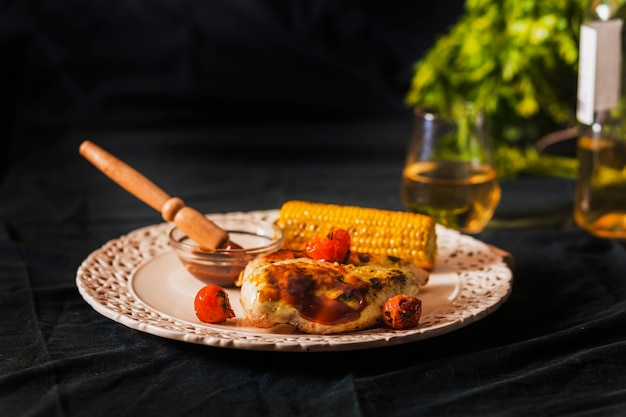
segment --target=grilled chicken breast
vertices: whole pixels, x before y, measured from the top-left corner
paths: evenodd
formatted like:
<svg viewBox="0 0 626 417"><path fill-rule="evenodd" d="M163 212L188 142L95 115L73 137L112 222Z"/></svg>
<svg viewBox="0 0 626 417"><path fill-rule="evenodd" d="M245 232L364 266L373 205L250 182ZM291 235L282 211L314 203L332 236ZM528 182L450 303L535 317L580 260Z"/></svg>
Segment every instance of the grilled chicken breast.
<svg viewBox="0 0 626 417"><path fill-rule="evenodd" d="M417 295L420 287L427 283L430 274L412 263L383 255L374 255L351 252L349 261L345 264L315 260L308 257L303 251L281 250L251 260L240 276L241 292L240 301L246 316L255 326L266 328L279 324L289 323L305 333L334 334L370 328L382 323L382 307L389 298L398 294Z"/></svg>

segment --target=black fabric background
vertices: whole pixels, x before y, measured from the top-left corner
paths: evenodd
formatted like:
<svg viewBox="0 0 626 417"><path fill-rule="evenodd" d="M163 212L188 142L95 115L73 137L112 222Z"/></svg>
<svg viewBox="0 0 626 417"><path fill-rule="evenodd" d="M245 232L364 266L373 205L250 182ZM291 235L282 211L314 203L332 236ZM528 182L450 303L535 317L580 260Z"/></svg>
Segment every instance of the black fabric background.
<svg viewBox="0 0 626 417"><path fill-rule="evenodd" d="M571 224L572 181L550 178L523 178L503 183L503 198L495 219L510 227L518 218L560 218L549 227L499 228L486 230L478 237L514 254L514 290L505 304L486 318L448 334L415 343L362 351L313 353L255 352L193 345L132 330L95 312L80 296L75 285L76 269L86 256L107 241L144 226L161 222L159 214L118 187L77 154L81 141L89 138L141 171L160 186L205 213L278 208L285 200L297 198L402 210L399 197L400 175L411 124L410 112L401 104L414 60L461 11L461 2L336 2L175 1L120 2L28 1L4 2L1 7L2 87L12 110L3 114L0 200L0 416L222 416L617 416L626 414L626 253L618 242L593 238Z"/></svg>
<svg viewBox="0 0 626 417"><path fill-rule="evenodd" d="M406 112L401 99L407 90L413 65L439 34L445 31L461 14L463 2L458 0L435 3L408 1L399 2L308 0L289 1L271 0L250 0L62 1L7 1L1 5L0 31L3 56L2 79L7 92L5 98L13 112L7 115L18 133L43 128L83 125L111 127L144 124L241 122L329 117L398 115Z"/></svg>

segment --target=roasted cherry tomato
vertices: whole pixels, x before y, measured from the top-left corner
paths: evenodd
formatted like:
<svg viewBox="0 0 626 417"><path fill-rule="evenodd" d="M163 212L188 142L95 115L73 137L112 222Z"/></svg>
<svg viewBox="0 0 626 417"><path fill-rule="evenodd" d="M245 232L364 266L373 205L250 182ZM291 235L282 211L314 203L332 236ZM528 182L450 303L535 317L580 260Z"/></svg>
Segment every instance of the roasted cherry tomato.
<svg viewBox="0 0 626 417"><path fill-rule="evenodd" d="M393 329L408 329L418 326L421 315L421 307L422 303L420 299L412 296L402 294L389 298L384 305L382 310L383 322L389 327Z"/></svg>
<svg viewBox="0 0 626 417"><path fill-rule="evenodd" d="M196 295L194 302L194 306L196 315L202 322L213 323L221 323L225 321L229 318L235 317L235 314L231 307L228 295L225 289L217 285L211 284L201 288Z"/></svg>
<svg viewBox="0 0 626 417"><path fill-rule="evenodd" d="M325 237L314 237L306 244L306 253L310 258L324 261L346 263L350 255L350 234L345 230L341 229L337 229L330 232Z"/></svg>

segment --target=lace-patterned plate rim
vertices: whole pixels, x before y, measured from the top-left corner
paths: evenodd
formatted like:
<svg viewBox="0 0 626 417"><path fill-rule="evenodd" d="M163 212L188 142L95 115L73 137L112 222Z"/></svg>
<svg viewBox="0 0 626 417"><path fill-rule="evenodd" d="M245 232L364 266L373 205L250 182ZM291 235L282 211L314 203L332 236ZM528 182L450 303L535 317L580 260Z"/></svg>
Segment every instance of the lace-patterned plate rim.
<svg viewBox="0 0 626 417"><path fill-rule="evenodd" d="M512 290L513 274L500 252L492 250L490 246L474 238L437 225L438 250L437 265L431 275L431 283L437 282L441 275L454 276L458 282L448 300L435 300L442 305L423 314L417 328L405 330L394 330L381 327L362 331L333 335L304 334L285 330L289 326L255 332L234 327L207 324L160 311L147 302L133 287L133 281L141 269L172 253L166 234L172 226L166 222L138 229L105 243L86 258L77 269L76 282L80 294L93 309L104 316L130 328L165 338L216 347L247 350L296 351L302 352L368 349L418 341L448 333L481 319L495 311L507 300ZM257 211L208 214L213 220L243 218L276 219L278 210L261 210ZM425 290L424 303L429 294Z"/></svg>

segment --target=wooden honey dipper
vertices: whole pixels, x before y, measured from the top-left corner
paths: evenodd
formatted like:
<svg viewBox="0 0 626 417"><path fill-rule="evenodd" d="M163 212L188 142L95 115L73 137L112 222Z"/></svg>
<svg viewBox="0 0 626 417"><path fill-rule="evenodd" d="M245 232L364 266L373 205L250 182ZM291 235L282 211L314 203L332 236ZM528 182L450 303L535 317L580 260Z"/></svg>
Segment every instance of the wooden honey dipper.
<svg viewBox="0 0 626 417"><path fill-rule="evenodd" d="M208 250L237 248L237 245L230 242L228 233L222 229L200 212L186 205L183 200L177 197L172 197L139 172L124 162L90 141L86 140L80 145L79 153L107 176L134 196L161 213L162 217L165 221L172 222L190 238L198 244L201 249Z"/></svg>

